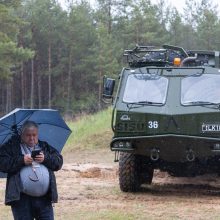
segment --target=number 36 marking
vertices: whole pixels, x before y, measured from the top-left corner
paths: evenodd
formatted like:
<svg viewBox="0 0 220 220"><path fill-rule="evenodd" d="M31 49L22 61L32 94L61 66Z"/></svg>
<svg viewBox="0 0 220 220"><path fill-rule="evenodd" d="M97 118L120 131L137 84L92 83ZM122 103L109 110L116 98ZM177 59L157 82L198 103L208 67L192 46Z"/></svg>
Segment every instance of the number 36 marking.
<svg viewBox="0 0 220 220"><path fill-rule="evenodd" d="M158 121L148 121L148 128L152 129L156 129L160 126L159 125Z"/></svg>

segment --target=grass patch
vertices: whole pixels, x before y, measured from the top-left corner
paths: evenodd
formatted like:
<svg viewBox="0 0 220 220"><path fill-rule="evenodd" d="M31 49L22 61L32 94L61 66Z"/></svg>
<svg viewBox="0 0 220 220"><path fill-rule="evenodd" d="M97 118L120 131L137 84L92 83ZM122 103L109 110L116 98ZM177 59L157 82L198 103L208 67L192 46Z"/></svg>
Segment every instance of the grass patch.
<svg viewBox="0 0 220 220"><path fill-rule="evenodd" d="M62 220L67 219L65 220L73 219L73 215L74 217L74 219L85 220L126 220L132 220L136 219L134 214L126 212L122 210L110 210L106 209L108 210L97 210L93 211L89 210L78 210L77 212L66 214L65 213L61 216L57 217L58 220Z"/></svg>
<svg viewBox="0 0 220 220"><path fill-rule="evenodd" d="M13 220L12 211L11 213L11 208L8 206L3 205L5 204L0 204L0 219L3 220Z"/></svg>
<svg viewBox="0 0 220 220"><path fill-rule="evenodd" d="M79 215L79 219L90 220L123 220L134 220L135 218L135 216L133 214L122 211L108 210L98 210L100 211L90 212L86 214L85 213L85 212L77 214Z"/></svg>
<svg viewBox="0 0 220 220"><path fill-rule="evenodd" d="M92 149L103 148L108 147L112 136L111 125L111 113L112 111L110 107L109 109L102 111L99 112L93 115L91 115L83 116L76 121L74 122L68 122L68 126L72 129L72 133L69 138L63 150L64 153L70 152L76 149L83 149L87 150Z"/></svg>

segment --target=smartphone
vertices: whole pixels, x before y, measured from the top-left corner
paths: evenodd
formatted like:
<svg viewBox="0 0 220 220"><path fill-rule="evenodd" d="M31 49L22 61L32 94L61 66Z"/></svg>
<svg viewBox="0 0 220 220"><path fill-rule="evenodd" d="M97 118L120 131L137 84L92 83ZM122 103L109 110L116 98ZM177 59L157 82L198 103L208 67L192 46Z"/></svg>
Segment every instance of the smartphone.
<svg viewBox="0 0 220 220"><path fill-rule="evenodd" d="M31 157L34 158L42 152L41 150L33 150L31 154Z"/></svg>

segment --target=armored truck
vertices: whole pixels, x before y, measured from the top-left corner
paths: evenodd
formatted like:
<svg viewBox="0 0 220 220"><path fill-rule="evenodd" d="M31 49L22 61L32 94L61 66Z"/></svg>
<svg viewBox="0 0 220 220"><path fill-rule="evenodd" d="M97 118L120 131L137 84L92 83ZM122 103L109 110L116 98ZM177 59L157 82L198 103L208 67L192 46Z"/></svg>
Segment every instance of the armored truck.
<svg viewBox="0 0 220 220"><path fill-rule="evenodd" d="M133 50L126 50L124 54L127 59L128 67L123 68L119 76L118 87L114 100L113 95L115 80L110 78L104 77L103 98L113 100L112 129L114 133L113 139L110 144L110 149L115 152L115 161L119 161L119 181L121 190L125 192L132 192L139 191L142 184L151 184L155 168L167 172L171 175L177 177L192 177L209 173L220 173L220 82L219 55L219 51L185 50L180 47L169 45L165 45L161 48L137 45Z"/></svg>

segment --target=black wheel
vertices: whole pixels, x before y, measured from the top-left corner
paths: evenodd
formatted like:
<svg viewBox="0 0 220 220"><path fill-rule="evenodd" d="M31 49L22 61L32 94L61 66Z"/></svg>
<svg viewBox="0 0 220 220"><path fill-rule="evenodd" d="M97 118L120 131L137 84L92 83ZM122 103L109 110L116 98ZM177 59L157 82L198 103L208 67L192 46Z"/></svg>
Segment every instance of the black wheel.
<svg viewBox="0 0 220 220"><path fill-rule="evenodd" d="M141 176L141 183L144 184L149 184L149 186L152 182L154 170L153 168L148 168L148 167L144 169L142 169Z"/></svg>
<svg viewBox="0 0 220 220"><path fill-rule="evenodd" d="M119 179L120 189L125 192L136 192L140 190L141 180L141 174L140 176L141 170L140 161L137 155L136 155L129 153L122 152L120 153L119 164Z"/></svg>

